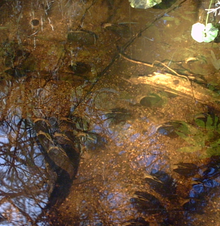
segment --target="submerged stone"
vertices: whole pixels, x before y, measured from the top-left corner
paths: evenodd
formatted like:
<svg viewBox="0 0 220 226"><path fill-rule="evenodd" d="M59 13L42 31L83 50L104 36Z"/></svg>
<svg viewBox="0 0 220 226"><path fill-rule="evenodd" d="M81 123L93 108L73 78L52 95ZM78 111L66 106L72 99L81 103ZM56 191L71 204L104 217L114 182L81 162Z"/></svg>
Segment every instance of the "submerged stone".
<svg viewBox="0 0 220 226"><path fill-rule="evenodd" d="M130 24L125 24L115 23L117 24L106 23L103 27L107 30L111 31L112 32L116 35L123 38L124 36L124 38L128 38L131 37L132 33L131 34L131 29L129 25Z"/></svg>
<svg viewBox="0 0 220 226"><path fill-rule="evenodd" d="M159 127L158 126L157 132L158 132L163 135L167 136L171 138L175 138L179 136L178 133L179 132L183 132L184 134L188 132L187 127L183 122L173 121L174 122L169 122L165 123Z"/></svg>
<svg viewBox="0 0 220 226"><path fill-rule="evenodd" d="M77 31L72 31L67 34L67 40L70 42L75 43L79 45L83 45L90 46L95 44L96 42L96 34L92 32L88 31L76 30Z"/></svg>
<svg viewBox="0 0 220 226"><path fill-rule="evenodd" d="M79 75L83 75L87 73L91 72L91 67L90 65L83 62L76 62L74 65L70 65L69 67L75 74Z"/></svg>
<svg viewBox="0 0 220 226"><path fill-rule="evenodd" d="M162 106L164 102L162 98L156 94L152 93L152 94L147 95L149 96L144 97L140 100L140 104L145 107L162 107Z"/></svg>
<svg viewBox="0 0 220 226"><path fill-rule="evenodd" d="M161 0L129 0L131 7L135 8L139 8L144 9L150 8L156 5L157 4L161 3L163 1Z"/></svg>

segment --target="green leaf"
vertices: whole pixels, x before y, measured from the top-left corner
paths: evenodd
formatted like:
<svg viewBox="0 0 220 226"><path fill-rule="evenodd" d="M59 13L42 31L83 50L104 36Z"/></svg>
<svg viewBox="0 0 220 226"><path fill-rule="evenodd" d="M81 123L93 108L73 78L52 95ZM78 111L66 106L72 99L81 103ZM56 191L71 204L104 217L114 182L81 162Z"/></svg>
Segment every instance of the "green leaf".
<svg viewBox="0 0 220 226"><path fill-rule="evenodd" d="M202 133L198 134L197 133L194 137L194 138L197 143L197 145L204 147L205 145L205 143L207 139L207 135Z"/></svg>
<svg viewBox="0 0 220 226"><path fill-rule="evenodd" d="M216 148L208 148L206 153L206 157L219 156L220 154L220 147Z"/></svg>
<svg viewBox="0 0 220 226"><path fill-rule="evenodd" d="M219 118L216 116L211 115L207 115L207 116L206 120L202 119L195 119L196 125L200 127L196 127L189 124L183 122L181 126L179 126L175 132L178 135L190 145L190 146L180 148L178 150L183 152L190 153L197 151L200 151L200 158L208 158L212 156L220 155L220 133Z"/></svg>
<svg viewBox="0 0 220 226"><path fill-rule="evenodd" d="M220 139L219 139L215 141L210 144L210 147L214 147L212 148L217 147L219 146L220 148Z"/></svg>
<svg viewBox="0 0 220 226"><path fill-rule="evenodd" d="M190 132L190 125L186 124L188 123L182 122L179 126L179 128L178 126L176 132L181 132L185 134L185 135L190 134L191 130Z"/></svg>
<svg viewBox="0 0 220 226"><path fill-rule="evenodd" d="M197 146L186 146L188 147L183 147L178 149L178 151L189 153L191 153L201 150L201 147Z"/></svg>
<svg viewBox="0 0 220 226"><path fill-rule="evenodd" d="M212 41L217 37L218 33L218 29L215 27L214 27L212 23L208 23L205 28L204 32L204 36L203 41L207 43Z"/></svg>
<svg viewBox="0 0 220 226"><path fill-rule="evenodd" d="M175 131L177 135L178 135L183 139L185 140L188 136L184 133L176 131Z"/></svg>
<svg viewBox="0 0 220 226"><path fill-rule="evenodd" d="M201 119L195 119L195 123L200 127L205 128L206 127L205 122Z"/></svg>
<svg viewBox="0 0 220 226"><path fill-rule="evenodd" d="M208 115L206 123L206 129L214 129L213 124L213 120L211 116L212 115Z"/></svg>
<svg viewBox="0 0 220 226"><path fill-rule="evenodd" d="M214 118L214 125L215 129L217 129L218 121L219 123L219 119L216 115Z"/></svg>
<svg viewBox="0 0 220 226"><path fill-rule="evenodd" d="M191 35L194 40L201 43L201 42L205 42L207 43L212 41L217 37L218 33L218 29L215 27L214 27L212 23L209 23L205 26L204 24L198 23L193 24L191 34Z"/></svg>

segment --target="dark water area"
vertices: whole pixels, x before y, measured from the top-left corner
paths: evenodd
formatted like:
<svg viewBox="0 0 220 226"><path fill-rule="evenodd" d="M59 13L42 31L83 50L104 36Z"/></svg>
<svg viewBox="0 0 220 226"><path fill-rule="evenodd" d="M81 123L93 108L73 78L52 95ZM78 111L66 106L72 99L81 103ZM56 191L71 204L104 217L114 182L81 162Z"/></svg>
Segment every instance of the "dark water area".
<svg viewBox="0 0 220 226"><path fill-rule="evenodd" d="M16 226L29 225L45 226L50 225L98 226L123 225L127 226L198 225L220 225L220 187L220 149L219 46L218 38L210 43L199 43L191 38L191 28L194 23L204 21L206 17L205 9L209 6L209 1L179 0L167 1L148 9L136 9L131 7L128 0L0 0L0 100L0 225ZM213 18L210 14L210 20L218 20L218 15Z"/></svg>

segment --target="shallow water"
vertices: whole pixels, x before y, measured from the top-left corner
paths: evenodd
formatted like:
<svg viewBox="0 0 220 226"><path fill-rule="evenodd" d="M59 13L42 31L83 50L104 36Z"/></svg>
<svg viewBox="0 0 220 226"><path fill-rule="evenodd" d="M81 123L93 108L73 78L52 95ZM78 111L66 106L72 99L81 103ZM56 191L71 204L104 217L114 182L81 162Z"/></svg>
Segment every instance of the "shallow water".
<svg viewBox="0 0 220 226"><path fill-rule="evenodd" d="M191 27L198 20L199 6L190 0L177 1L165 9L154 8L145 10L131 8L128 1L111 0L95 1L48 0L28 1L2 1L1 7L0 30L1 97L2 102L0 115L1 119L0 132L1 158L1 195L0 212L3 216L1 223L8 225L171 225L219 225L219 158L212 156L218 154L218 138L220 134L218 124L218 111L207 104L205 105L194 99L169 93L159 87L138 83L134 84L130 79L148 75L154 72L193 75L198 82L202 78L206 86L218 93L219 82L217 66L218 66L219 42L197 43L190 37ZM185 139L182 121L186 124L190 131ZM202 128L202 120L206 123L206 128ZM154 64L159 61L164 64Z"/></svg>

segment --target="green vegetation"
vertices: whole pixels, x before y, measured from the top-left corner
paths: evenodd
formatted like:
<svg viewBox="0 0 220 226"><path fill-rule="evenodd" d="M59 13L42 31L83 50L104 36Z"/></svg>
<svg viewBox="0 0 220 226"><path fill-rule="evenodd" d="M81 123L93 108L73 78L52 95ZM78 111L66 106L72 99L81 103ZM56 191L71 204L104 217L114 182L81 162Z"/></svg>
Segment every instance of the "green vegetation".
<svg viewBox="0 0 220 226"><path fill-rule="evenodd" d="M213 156L220 155L220 129L219 118L216 116L207 115L207 117L205 118L199 118L195 119L195 126L186 123L184 127L179 128L176 132L177 134L189 144L189 146L186 146L179 149L179 151L188 152L193 152L200 151L200 157L203 158L207 158Z"/></svg>
<svg viewBox="0 0 220 226"><path fill-rule="evenodd" d="M206 21L205 20L205 25L202 23L197 23L193 24L191 32L191 35L194 40L201 43L201 42L205 42L207 43L213 41L218 35L218 28L215 27L212 23L208 23L209 19L209 15L210 13L214 13L214 16L216 16L218 12L219 9L218 4L219 3L215 4L215 8L211 8L212 4L213 4L213 0L210 0L209 8L204 10L208 11L207 12Z"/></svg>
<svg viewBox="0 0 220 226"><path fill-rule="evenodd" d="M129 0L131 7L136 8L141 8L145 9L150 8L156 5L157 4L161 3L163 1L161 0L138 0L140 1L134 0Z"/></svg>

